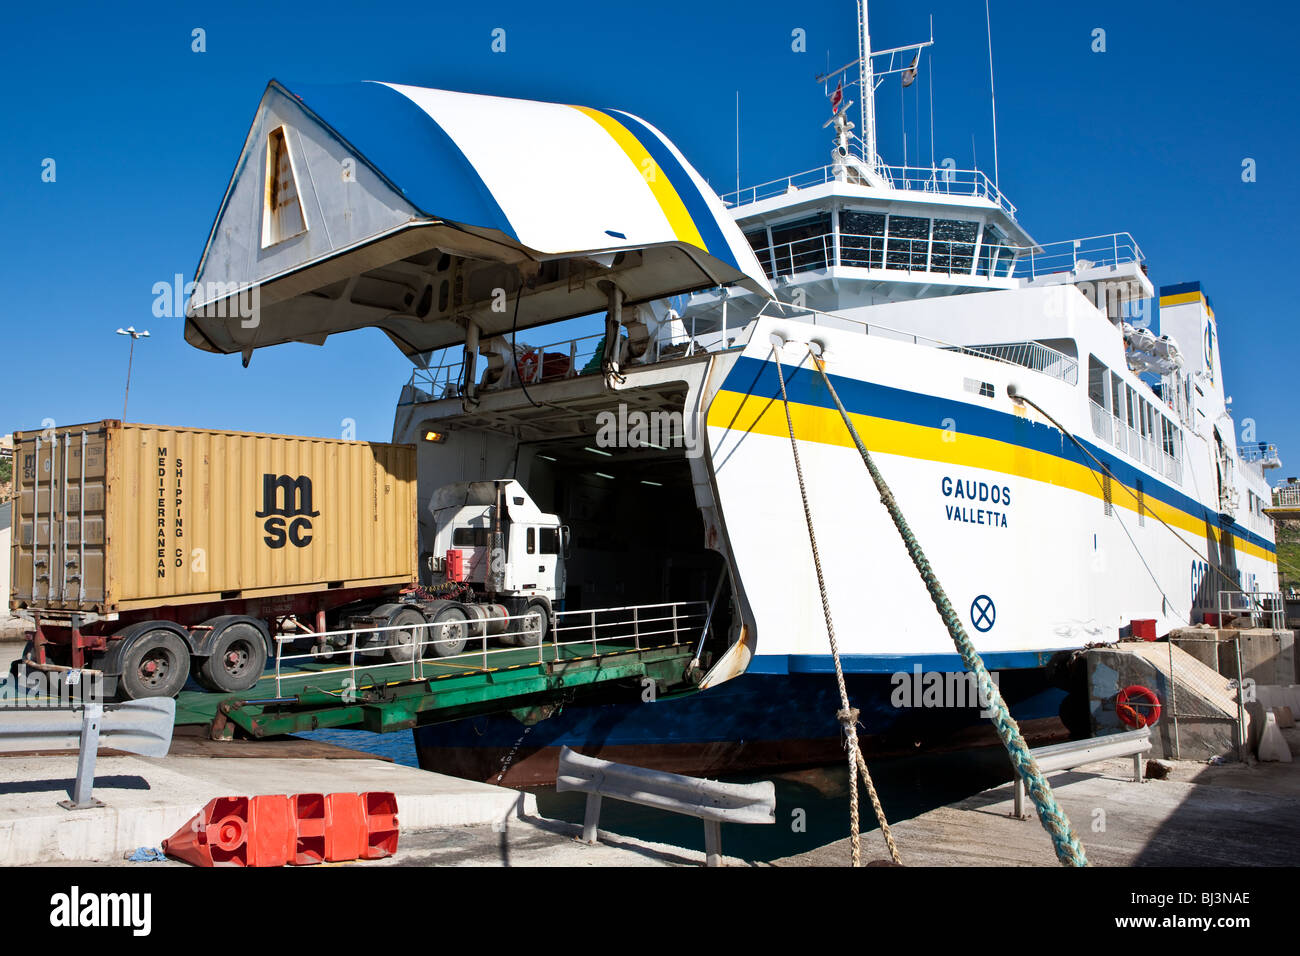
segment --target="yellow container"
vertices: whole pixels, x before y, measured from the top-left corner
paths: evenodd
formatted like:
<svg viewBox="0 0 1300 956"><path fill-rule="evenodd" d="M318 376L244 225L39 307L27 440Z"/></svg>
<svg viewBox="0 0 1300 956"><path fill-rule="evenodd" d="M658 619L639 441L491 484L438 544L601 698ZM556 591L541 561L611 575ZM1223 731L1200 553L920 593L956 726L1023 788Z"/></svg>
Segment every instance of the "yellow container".
<svg viewBox="0 0 1300 956"><path fill-rule="evenodd" d="M414 446L106 422L15 433L11 608L110 613L145 608L413 582L416 575L416 470Z"/></svg>

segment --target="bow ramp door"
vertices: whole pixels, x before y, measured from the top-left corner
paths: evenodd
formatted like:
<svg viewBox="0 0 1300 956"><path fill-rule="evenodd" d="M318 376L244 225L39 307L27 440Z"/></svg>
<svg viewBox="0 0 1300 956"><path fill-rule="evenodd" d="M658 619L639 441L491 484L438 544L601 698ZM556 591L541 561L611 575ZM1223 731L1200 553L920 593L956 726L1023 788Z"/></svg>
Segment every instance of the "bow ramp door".
<svg viewBox="0 0 1300 956"><path fill-rule="evenodd" d="M765 274L723 205L677 149L654 126L623 112L378 83L288 88L273 80L263 96L203 254L187 313L186 340L200 349L249 356L255 348L290 342L321 344L332 333L379 326L413 362L442 347L604 310L616 295L628 305L704 288L736 284L771 296Z"/></svg>

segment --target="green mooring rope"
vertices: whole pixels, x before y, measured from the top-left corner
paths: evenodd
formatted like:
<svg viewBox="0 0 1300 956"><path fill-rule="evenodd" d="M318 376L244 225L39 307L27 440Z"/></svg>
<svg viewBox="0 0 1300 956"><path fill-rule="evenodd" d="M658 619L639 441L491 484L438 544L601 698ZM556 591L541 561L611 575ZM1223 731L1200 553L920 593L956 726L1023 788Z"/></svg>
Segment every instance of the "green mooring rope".
<svg viewBox="0 0 1300 956"><path fill-rule="evenodd" d="M892 493L855 428L818 356L810 351L810 356L825 383L836 406L907 549L931 596L966 667L975 675L980 689L993 712L992 720L1016 770L1033 801L1042 825L1052 838L1057 857L1064 866L1088 866L1084 849L1073 832L1067 816L1056 802L1050 786L1041 773L1018 727L974 646Z"/></svg>

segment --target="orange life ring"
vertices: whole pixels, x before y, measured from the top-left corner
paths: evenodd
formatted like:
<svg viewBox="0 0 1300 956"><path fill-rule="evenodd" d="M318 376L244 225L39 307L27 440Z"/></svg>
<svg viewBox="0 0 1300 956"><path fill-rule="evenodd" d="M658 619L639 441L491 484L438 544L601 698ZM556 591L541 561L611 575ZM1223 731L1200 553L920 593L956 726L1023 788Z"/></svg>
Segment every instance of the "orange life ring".
<svg viewBox="0 0 1300 956"><path fill-rule="evenodd" d="M519 377L525 384L532 383L537 375L540 362L540 356L537 350L530 348L517 360L517 372Z"/></svg>
<svg viewBox="0 0 1300 956"><path fill-rule="evenodd" d="M1154 725L1161 715L1161 704L1155 693L1145 686L1139 685L1132 685L1120 691L1116 698L1116 712L1122 722L1131 727L1138 729ZM1148 712L1139 711L1136 705L1148 708Z"/></svg>

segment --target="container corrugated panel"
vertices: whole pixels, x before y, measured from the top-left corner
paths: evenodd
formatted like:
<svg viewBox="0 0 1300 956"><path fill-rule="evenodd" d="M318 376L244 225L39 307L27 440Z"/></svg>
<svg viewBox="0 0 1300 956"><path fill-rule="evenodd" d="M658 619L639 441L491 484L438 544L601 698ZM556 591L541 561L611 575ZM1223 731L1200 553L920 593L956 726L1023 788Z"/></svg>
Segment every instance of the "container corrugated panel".
<svg viewBox="0 0 1300 956"><path fill-rule="evenodd" d="M414 446L119 423L110 421L15 434L15 509L12 547L11 606L99 612L414 581L416 558L416 467Z"/></svg>

